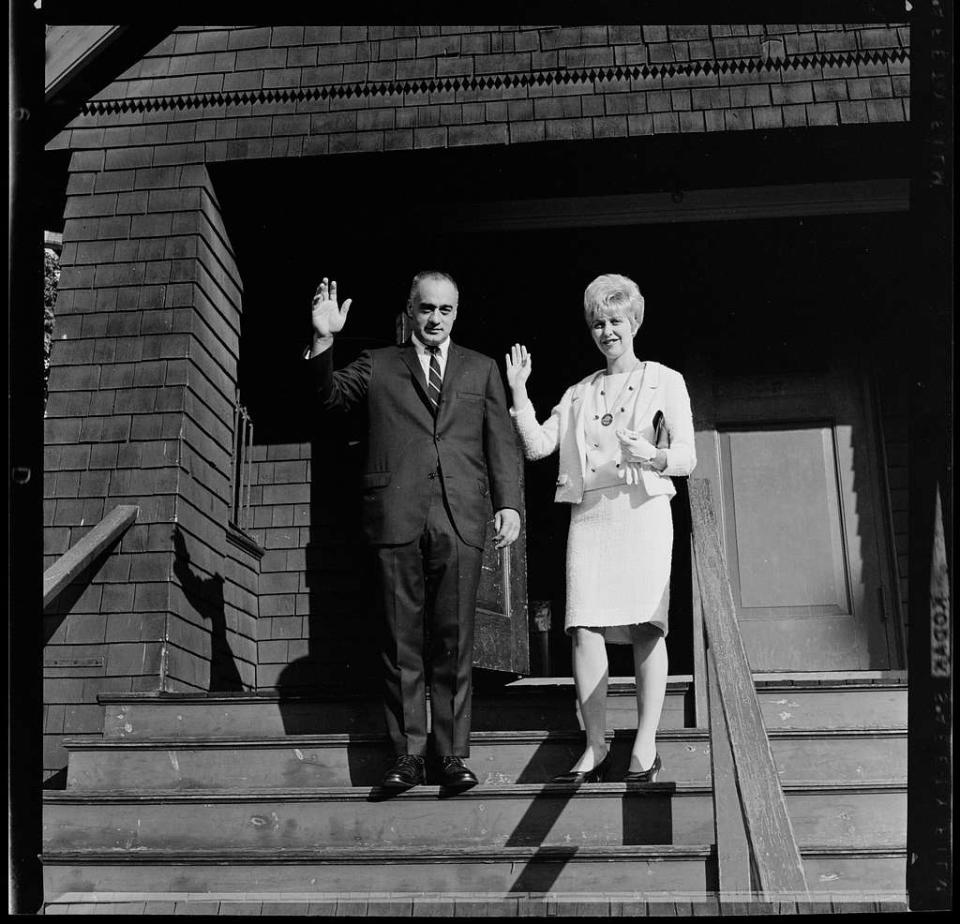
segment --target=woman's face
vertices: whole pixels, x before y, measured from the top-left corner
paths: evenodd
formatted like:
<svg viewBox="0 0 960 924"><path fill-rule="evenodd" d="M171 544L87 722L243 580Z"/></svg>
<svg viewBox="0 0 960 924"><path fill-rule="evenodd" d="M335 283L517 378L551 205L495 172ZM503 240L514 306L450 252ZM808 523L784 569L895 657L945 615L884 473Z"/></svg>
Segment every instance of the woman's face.
<svg viewBox="0 0 960 924"><path fill-rule="evenodd" d="M589 324L591 335L598 348L608 361L618 359L624 352L633 350L633 337L635 333L630 320L626 314L619 309L608 309L598 314Z"/></svg>

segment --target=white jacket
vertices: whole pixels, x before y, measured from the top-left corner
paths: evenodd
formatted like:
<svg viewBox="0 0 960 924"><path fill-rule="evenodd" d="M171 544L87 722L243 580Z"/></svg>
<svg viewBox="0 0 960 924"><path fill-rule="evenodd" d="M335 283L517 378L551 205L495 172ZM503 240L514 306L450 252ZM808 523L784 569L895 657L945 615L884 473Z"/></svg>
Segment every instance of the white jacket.
<svg viewBox="0 0 960 924"><path fill-rule="evenodd" d="M620 425L636 431L650 442L654 442L653 418L658 409L662 411L668 436L667 465L662 473L644 465L641 472L647 494L674 496L676 491L670 475L686 476L692 472L696 463L693 422L689 398L683 377L680 373L656 362L648 362L642 385L630 417ZM531 402L518 410L510 409L527 460L543 459L560 448L559 469L555 502L579 503L583 499L586 457L586 445L583 416L584 396L598 373L594 373L567 389L548 419L542 425L537 422L535 410Z"/></svg>

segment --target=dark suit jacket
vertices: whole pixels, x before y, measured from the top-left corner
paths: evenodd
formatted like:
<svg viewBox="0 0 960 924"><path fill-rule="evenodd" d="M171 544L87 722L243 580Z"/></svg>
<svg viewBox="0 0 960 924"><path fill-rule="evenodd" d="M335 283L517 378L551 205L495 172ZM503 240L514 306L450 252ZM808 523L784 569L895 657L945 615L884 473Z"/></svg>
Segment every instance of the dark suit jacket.
<svg viewBox="0 0 960 924"><path fill-rule="evenodd" d="M499 371L493 359L450 342L437 418L430 411L423 371L412 342L404 345L366 351L344 369L333 371L332 348L310 360L320 401L325 409L347 411L365 402L368 422L368 446L363 476L362 524L367 540L375 545L411 542L423 528L425 512L434 483L428 476L439 469L456 530L464 542L482 549L490 509L513 508L520 511L520 455Z"/></svg>

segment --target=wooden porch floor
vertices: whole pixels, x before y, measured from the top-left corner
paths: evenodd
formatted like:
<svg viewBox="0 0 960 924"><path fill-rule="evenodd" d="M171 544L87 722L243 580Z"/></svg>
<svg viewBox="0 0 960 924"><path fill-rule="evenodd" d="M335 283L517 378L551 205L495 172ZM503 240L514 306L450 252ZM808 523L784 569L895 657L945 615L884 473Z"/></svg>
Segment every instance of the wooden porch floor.
<svg viewBox="0 0 960 924"><path fill-rule="evenodd" d="M905 894L892 892L845 893L815 892L801 899L796 894L759 898L751 894L685 893L522 893L503 895L484 893L329 893L319 897L316 893L256 894L176 893L98 893L93 902L89 893L62 896L57 902L46 904L43 914L161 914L338 916L457 917L475 916L508 917L633 917L658 916L665 917L902 912L909 910Z"/></svg>

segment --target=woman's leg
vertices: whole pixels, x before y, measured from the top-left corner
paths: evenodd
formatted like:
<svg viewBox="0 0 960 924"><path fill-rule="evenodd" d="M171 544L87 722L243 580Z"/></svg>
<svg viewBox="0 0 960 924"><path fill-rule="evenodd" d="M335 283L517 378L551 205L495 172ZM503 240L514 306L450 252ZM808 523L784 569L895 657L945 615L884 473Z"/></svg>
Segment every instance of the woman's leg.
<svg viewBox="0 0 960 924"><path fill-rule="evenodd" d="M656 735L664 702L668 672L668 656L664 637L660 630L649 624L640 624L633 629L633 645L638 713L638 724L629 767L630 772L648 770L654 762L656 754Z"/></svg>
<svg viewBox="0 0 960 924"><path fill-rule="evenodd" d="M586 747L580 758L571 769L575 771L591 770L606 757L607 749L605 736L606 726L606 701L608 682L608 663L605 640L602 630L580 627L573 630L572 637L573 673L578 701L586 735Z"/></svg>

